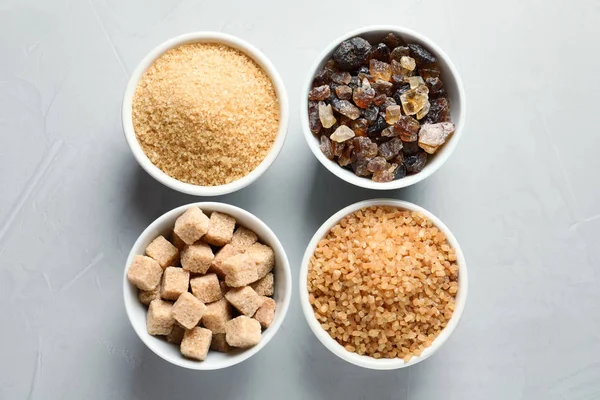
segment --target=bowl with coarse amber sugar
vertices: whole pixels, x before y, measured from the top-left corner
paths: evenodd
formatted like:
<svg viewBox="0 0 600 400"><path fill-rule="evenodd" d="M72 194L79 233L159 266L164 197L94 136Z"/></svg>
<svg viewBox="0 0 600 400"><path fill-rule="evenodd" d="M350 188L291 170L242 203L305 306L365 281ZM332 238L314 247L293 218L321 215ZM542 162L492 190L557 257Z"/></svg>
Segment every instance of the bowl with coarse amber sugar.
<svg viewBox="0 0 600 400"><path fill-rule="evenodd" d="M463 83L457 70L450 58L437 44L422 34L400 26L377 25L364 27L347 33L330 43L317 58L306 78L301 91L300 114L302 129L309 148L324 167L342 180L360 187L379 190L390 190L410 186L430 176L448 160L455 149L464 131L466 107ZM414 69L407 75L433 77L433 71L439 79L434 85L438 91L441 80L443 92L434 93L430 82L421 81L431 103L424 108L428 110L429 116L407 113L400 98L404 90L400 85L408 86L410 82L395 78L394 71L394 57L400 60L403 53L389 44L387 37L391 34L400 39L394 46L406 48L408 67ZM371 68L371 60L388 60L387 67L392 67L392 76L382 85ZM425 64L419 64L418 54L413 54L413 47L425 50L425 56L432 55L436 60L432 63L434 71ZM363 95L365 86L369 90L374 89L376 95L361 106L356 100L357 88ZM352 79L338 75L337 83L322 73L330 67L332 72L349 72ZM398 125L392 113L387 126L387 108L390 104L401 116L403 125ZM311 101L308 97L314 88L322 88L323 100L315 95ZM357 146L367 150L375 142L378 147L363 153L359 160L356 154ZM443 119L431 117L442 108L446 110ZM418 79L410 83L410 88L420 92ZM362 56L361 67L353 66L352 62ZM402 137L400 126L405 128L404 134L412 137ZM365 77L371 82L368 86L363 85ZM389 83L393 84L386 95ZM386 133L384 126L392 129ZM429 124L423 131L423 123ZM416 146L422 140L424 145ZM399 62L397 70L401 71Z"/></svg>
<svg viewBox="0 0 600 400"><path fill-rule="evenodd" d="M264 53L250 43L234 36L218 32L192 32L172 38L157 46L144 57L133 72L125 91L122 106L122 124L126 140L138 164L157 181L174 190L196 196L217 196L237 191L253 183L272 165L282 149L287 133L289 114L288 97L283 81L275 67Z"/></svg>
<svg viewBox="0 0 600 400"><path fill-rule="evenodd" d="M375 199L355 203L337 212L320 227L309 243L301 264L299 278L299 290L301 306L308 325L320 342L335 355L348 362L367 369L384 370L404 368L425 360L440 349L457 327L465 306L468 289L468 279L466 261L458 242L446 225L429 211L413 203L391 199ZM419 278L423 282L434 282L447 289L453 285L451 315L440 316L434 308L438 308L444 298L440 297L440 302L431 301L431 286L419 290L414 278L424 272L431 276ZM428 238L437 236L443 250L450 250L452 265L439 263L428 261L424 249L431 245ZM392 356L399 345L416 346L417 341L421 341L418 352L407 357ZM379 235L387 235L393 249L380 247L380 242L373 246L362 241L383 240ZM421 236L420 251L416 253L411 250L411 234ZM392 219L388 214L398 211L402 227L388 225ZM357 351L363 343L366 347L381 346L374 353ZM364 220L369 215L379 219L379 231L377 225ZM428 327L424 323L440 327L435 332L419 331ZM391 264L380 262L382 255L395 261ZM364 237L352 238L344 237L345 233L361 235L362 230ZM423 315L430 315L433 319L424 322ZM357 252L365 252L366 262ZM428 334L429 338L419 338L418 334ZM405 225L414 224L412 230ZM391 249L395 256L387 254ZM438 321L444 318L444 325ZM335 334L331 329L340 330ZM410 350L402 352L414 353Z"/></svg>

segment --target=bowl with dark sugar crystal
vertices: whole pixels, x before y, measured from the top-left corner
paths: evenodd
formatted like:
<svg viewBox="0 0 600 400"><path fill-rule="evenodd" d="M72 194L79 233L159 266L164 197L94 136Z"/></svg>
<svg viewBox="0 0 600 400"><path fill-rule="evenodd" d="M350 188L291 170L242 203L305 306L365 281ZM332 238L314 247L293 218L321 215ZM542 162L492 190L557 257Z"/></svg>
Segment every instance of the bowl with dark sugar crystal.
<svg viewBox="0 0 600 400"><path fill-rule="evenodd" d="M432 175L450 158L463 134L466 111L465 95L461 78L456 67L449 57L435 42L418 32L399 26L377 26L364 27L342 35L327 46L317 58L306 78L301 91L300 114L302 129L309 148L324 167L339 178L354 185L368 189L389 190L410 186ZM439 78L443 83L443 91L433 93L439 89L435 83L423 81L423 88L427 93L429 105L414 114L405 109L400 97L404 90L398 82L419 92L419 80L394 81L394 77L388 81L394 83L391 91L384 95L380 88L385 86L378 82L370 65L372 59L384 59L374 53L377 45L382 43L391 32L407 45L422 49L437 59L434 63ZM341 45L356 37L367 41L370 49L361 68L332 62ZM381 102L375 106L376 97L368 107L362 108L356 101L357 90L374 88L377 95L382 94ZM338 72L349 72L356 81L336 83L331 80L319 81L321 72L329 67ZM421 74L427 78L429 66L419 64L418 54L413 54L413 47L407 56L417 58L417 65L404 79ZM418 122L410 139L399 133L398 124L404 121ZM400 110L402 121L384 125L387 120L387 107L391 105ZM443 100L450 110L443 119L431 117ZM356 148L367 148L363 142L374 142L378 147L356 158ZM309 99L310 91L319 87L324 88L322 98L316 93L313 101ZM353 50L355 55L363 50L359 44ZM366 121L369 127L354 124L361 120ZM419 115L430 106L429 114ZM370 86L363 86L364 78L369 81ZM345 86L338 93L337 86ZM325 112L321 113L321 103ZM386 131L384 127L394 127ZM372 107L378 107L373 113ZM393 58L388 58L390 64Z"/></svg>

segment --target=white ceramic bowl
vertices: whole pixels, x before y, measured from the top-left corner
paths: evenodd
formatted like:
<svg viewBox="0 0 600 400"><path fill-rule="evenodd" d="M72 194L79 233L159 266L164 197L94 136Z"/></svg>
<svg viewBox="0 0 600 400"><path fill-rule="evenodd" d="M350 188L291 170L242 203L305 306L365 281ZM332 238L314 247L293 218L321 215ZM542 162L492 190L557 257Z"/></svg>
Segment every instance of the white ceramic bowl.
<svg viewBox="0 0 600 400"><path fill-rule="evenodd" d="M282 79L273 65L262 52L250 44L236 37L218 32L193 32L170 39L153 49L140 63L134 71L130 79L125 92L122 108L122 123L127 142L135 158L142 168L158 181L166 186L183 193L199 196L215 196L230 193L244 188L260 177L271 165L275 160L283 146L287 132L289 115L288 98ZM165 52L182 44L202 42L211 43L221 43L241 51L254 60L267 74L272 82L279 102L279 128L277 136L270 150L264 160L252 171L247 175L228 184L216 186L200 186L183 182L169 176L153 164L143 151L136 137L132 119L132 100L139 81L147 69Z"/></svg>
<svg viewBox="0 0 600 400"><path fill-rule="evenodd" d="M419 33L403 27L378 25L365 27L348 33L334 40L318 57L316 62L308 75L301 91L300 110L301 123L305 138L314 155L332 173L345 181L357 186L370 189L388 190L406 187L416 183L428 177L441 167L451 155L458 143L463 133L466 105L463 84L456 68L448 56L431 40ZM421 45L433 52L437 59L442 72L441 76L451 104L451 118L456 128L454 133L450 138L434 155L430 156L424 169L419 173L389 182L375 182L368 178L356 176L352 171L342 168L334 161L327 159L319 148L319 141L310 130L308 119L308 102L307 95L311 88L313 79L315 75L331 57L334 51L342 41L359 35L372 43L379 41L390 32L395 33L407 42Z"/></svg>
<svg viewBox="0 0 600 400"><path fill-rule="evenodd" d="M310 328L320 341L333 353L345 361L368 369L383 370L398 369L419 363L432 355L445 343L456 327L462 315L465 305L468 289L468 280L466 262L459 244L449 229L433 214L421 207L409 202L391 199L376 199L355 203L339 211L327 220L314 235L307 248L302 261L299 279L299 291L302 310ZM390 206L407 210L420 212L429 218L435 226L445 233L451 246L455 248L459 267L459 290L456 296L456 308L449 322L430 346L424 350L420 356L413 357L407 363L402 359L377 359L348 351L328 334L320 325L314 314L313 309L308 299L307 280L309 262L320 240L328 233L331 228L347 215L364 208L372 206Z"/></svg>
<svg viewBox="0 0 600 400"><path fill-rule="evenodd" d="M128 256L123 277L123 289L125 306L128 317L135 331L145 345L156 354L170 363L186 368L198 370L212 370L224 368L240 363L260 351L275 335L283 322L289 306L292 291L290 266L284 249L277 237L265 223L249 212L234 206L222 203L209 202L186 204L164 214L148 226L139 237L133 246ZM213 210L233 216L239 224L255 232L258 236L260 241L272 247L275 254L275 266L274 270L275 284L274 296L277 306L274 318L271 326L263 331L262 339L256 346L246 349L237 349L229 353L210 351L205 361L196 361L184 358L180 352L179 346L168 342L162 338L156 337L148 334L146 328L146 319L147 307L138 301L138 289L127 280L126 273L135 255L144 254L146 246L159 235L167 235L173 228L177 218L191 206L197 206L209 215Z"/></svg>

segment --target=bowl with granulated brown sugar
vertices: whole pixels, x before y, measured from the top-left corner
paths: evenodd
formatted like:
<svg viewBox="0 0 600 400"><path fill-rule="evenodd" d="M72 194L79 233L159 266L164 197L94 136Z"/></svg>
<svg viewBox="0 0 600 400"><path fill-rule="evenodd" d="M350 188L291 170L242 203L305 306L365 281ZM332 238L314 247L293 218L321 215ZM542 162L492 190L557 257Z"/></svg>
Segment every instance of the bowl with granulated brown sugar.
<svg viewBox="0 0 600 400"><path fill-rule="evenodd" d="M201 196L220 195L236 191L250 184L266 171L276 158L284 144L288 122L288 98L280 76L266 56L252 45L236 37L216 32L195 32L173 38L155 48L143 59L132 75L124 96L122 115L125 136L134 156L143 169L158 181L171 188L184 193Z"/></svg>
<svg viewBox="0 0 600 400"><path fill-rule="evenodd" d="M457 241L448 228L430 212L412 203L389 199L378 199L356 203L341 210L324 223L308 245L300 269L300 296L302 309L310 328L318 339L333 353L346 361L365 368L381 370L403 368L424 360L439 350L455 329L462 315L467 297L468 282L465 258Z"/></svg>

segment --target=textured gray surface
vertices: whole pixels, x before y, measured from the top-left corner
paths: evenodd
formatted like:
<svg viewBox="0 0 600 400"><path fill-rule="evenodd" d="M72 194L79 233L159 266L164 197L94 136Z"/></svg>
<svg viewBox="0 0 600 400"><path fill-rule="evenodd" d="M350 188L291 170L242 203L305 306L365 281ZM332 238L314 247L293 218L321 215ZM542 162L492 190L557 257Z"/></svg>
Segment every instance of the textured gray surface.
<svg viewBox="0 0 600 400"><path fill-rule="evenodd" d="M0 240L0 399L200 398L213 399L255 398L484 399L600 399L600 248L600 190L597 173L600 169L597 103L600 61L595 51L600 30L600 3L591 0L572 3L510 0L492 3L477 1L383 1L377 6L364 1L328 2L317 1L281 2L66 0L3 0L0 4ZM285 247L295 272L311 235L330 214L357 200L386 196L411 200L429 209L445 221L461 243L470 268L470 294L462 322L444 348L432 358L408 370L381 372L361 370L334 357L313 337L302 316L296 293L281 331L258 356L228 370L202 373L183 370L165 363L146 349L130 327L122 305L121 282L125 258L137 235L156 217L174 207L198 199L176 193L155 182L140 169L127 149L120 125L120 102L130 72L147 51L167 38L192 30L216 30L240 36L261 48L279 69L290 96L291 115L288 139L279 159L259 181L238 193L217 198L253 211L276 231ZM467 130L452 159L431 178L409 189L385 193L362 190L339 181L316 162L301 136L297 107L301 83L319 51L337 36L360 26L376 23L401 24L425 33L447 50L462 74L468 99ZM336 18L341 6L348 13Z"/></svg>

